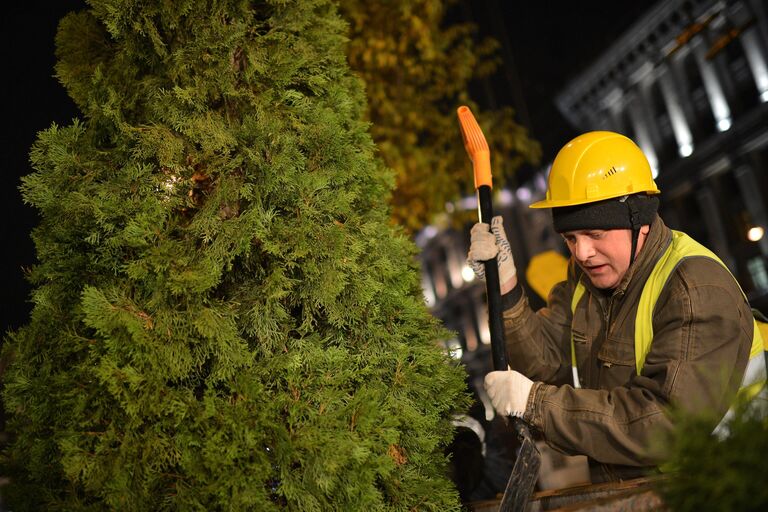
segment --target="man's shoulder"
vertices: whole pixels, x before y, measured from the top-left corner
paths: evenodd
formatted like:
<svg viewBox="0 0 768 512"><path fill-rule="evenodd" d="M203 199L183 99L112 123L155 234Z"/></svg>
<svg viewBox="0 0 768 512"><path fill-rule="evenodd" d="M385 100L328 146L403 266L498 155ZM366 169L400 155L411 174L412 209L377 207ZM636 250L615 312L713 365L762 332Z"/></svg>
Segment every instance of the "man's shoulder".
<svg viewBox="0 0 768 512"><path fill-rule="evenodd" d="M689 289L705 287L719 289L736 296L743 296L740 286L727 267L721 262L705 255L691 255L683 258L679 261L670 277L670 281L675 281L684 288Z"/></svg>

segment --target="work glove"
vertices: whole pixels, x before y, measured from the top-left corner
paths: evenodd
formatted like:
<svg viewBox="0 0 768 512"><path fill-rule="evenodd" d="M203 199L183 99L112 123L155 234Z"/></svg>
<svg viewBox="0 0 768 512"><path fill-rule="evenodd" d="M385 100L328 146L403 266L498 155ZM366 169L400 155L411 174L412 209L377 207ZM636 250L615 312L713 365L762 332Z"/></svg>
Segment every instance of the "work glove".
<svg viewBox="0 0 768 512"><path fill-rule="evenodd" d="M477 278L481 280L485 280L485 269L483 263L496 257L501 287L516 276L516 269L511 249L503 225L503 220L501 216L496 216L491 219L490 231L487 223L476 223L470 231L470 248L468 254L467 264L472 268ZM513 286L518 281L514 280Z"/></svg>
<svg viewBox="0 0 768 512"><path fill-rule="evenodd" d="M484 381L484 387L496 412L501 415L522 418L526 411L528 399L534 381L532 381L520 373L512 370L505 371L493 371L486 374Z"/></svg>

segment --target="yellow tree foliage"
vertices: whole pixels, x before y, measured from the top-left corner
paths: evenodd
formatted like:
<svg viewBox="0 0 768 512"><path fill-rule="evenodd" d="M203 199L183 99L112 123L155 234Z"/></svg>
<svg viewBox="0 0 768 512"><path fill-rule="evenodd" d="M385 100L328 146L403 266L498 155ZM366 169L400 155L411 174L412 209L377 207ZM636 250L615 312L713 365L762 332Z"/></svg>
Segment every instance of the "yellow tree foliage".
<svg viewBox="0 0 768 512"><path fill-rule="evenodd" d="M514 112L508 107L493 111L479 111L467 92L472 80L487 76L495 70L499 61L495 54L499 43L487 38L479 43L472 39L477 27L470 23L459 23L445 26L446 0L394 0L383 2L372 2L365 0L341 0L341 11L350 24L349 62L366 84L371 131L385 164L395 170L397 183L392 200L393 221L414 232L433 220L435 215L444 211L446 203L472 191L473 183L470 163L463 147L455 109L463 103L471 107L484 131L492 152L495 183L504 184L503 177L511 177L524 161L536 165L540 157L540 145L529 137L526 129L514 121Z"/></svg>

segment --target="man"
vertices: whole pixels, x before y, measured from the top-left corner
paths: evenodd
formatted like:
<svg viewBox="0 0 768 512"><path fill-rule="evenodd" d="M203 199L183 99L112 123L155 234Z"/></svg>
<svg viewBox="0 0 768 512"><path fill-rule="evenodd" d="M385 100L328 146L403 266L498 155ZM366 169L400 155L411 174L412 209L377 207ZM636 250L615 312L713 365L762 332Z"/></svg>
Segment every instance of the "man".
<svg viewBox="0 0 768 512"><path fill-rule="evenodd" d="M500 216L493 219L492 225L476 224L471 231L470 264L482 279L482 262L497 256L501 286L506 347L511 370L489 372L484 384L497 413L522 417L540 431L549 445L566 453L588 455L593 483L641 476L661 462L652 449L654 435L673 428L665 409L671 404L690 412L715 411L720 418L727 412L738 388L766 380L762 346L747 300L733 277L715 255L682 233L669 230L657 214L659 192L644 154L628 137L610 132L589 132L570 141L557 155L550 172L546 199L530 206L551 209L554 229L561 234L571 254L567 280L554 286L546 307L534 313L517 278L515 266Z"/></svg>

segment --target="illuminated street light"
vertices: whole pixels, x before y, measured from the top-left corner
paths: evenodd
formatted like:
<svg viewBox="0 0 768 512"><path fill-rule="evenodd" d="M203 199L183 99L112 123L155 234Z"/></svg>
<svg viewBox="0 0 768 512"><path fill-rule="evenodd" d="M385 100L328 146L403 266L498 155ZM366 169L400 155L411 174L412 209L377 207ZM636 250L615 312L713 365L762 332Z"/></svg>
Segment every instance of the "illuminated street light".
<svg viewBox="0 0 768 512"><path fill-rule="evenodd" d="M760 226L754 226L748 230L747 237L749 241L756 242L762 239L764 235L764 228Z"/></svg>
<svg viewBox="0 0 768 512"><path fill-rule="evenodd" d="M683 144L679 146L679 153L681 157L687 157L691 155L693 151L693 147L692 144Z"/></svg>
<svg viewBox="0 0 768 512"><path fill-rule="evenodd" d="M730 118L729 117L725 117L718 120L717 124L719 131L723 132L728 130L732 126L732 122Z"/></svg>

